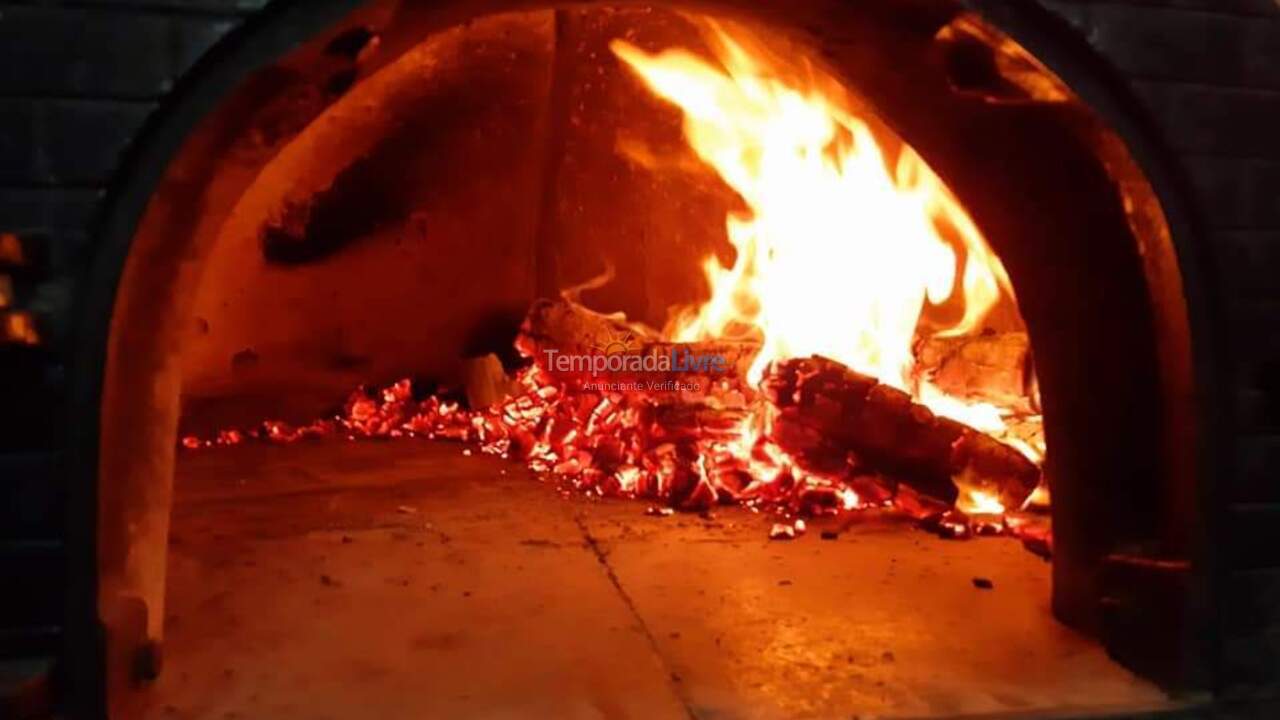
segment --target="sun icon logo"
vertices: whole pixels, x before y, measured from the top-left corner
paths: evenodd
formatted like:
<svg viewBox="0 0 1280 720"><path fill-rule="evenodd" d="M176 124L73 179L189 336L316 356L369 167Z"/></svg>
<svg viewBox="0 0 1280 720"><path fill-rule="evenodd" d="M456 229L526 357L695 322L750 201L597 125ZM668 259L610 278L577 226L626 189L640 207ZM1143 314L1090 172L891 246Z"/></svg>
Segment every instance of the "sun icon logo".
<svg viewBox="0 0 1280 720"><path fill-rule="evenodd" d="M633 332L625 331L616 334L610 331L610 335L606 339L591 346L593 350L601 354L608 355L624 354L630 352L635 348L631 347L634 340Z"/></svg>

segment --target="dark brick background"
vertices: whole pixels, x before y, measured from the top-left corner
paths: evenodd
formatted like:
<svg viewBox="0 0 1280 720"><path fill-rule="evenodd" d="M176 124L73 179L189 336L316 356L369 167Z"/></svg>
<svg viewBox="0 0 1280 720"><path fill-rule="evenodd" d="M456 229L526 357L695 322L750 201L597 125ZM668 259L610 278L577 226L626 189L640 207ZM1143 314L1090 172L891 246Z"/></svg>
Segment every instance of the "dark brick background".
<svg viewBox="0 0 1280 720"><path fill-rule="evenodd" d="M1280 8L1275 0L1038 0L1077 29L1123 76L1154 119L1190 184L1212 253L1215 276L1226 302L1238 409L1237 474L1224 480L1232 490L1232 539L1238 544L1225 614L1229 617L1228 664L1241 680L1280 683L1280 645L1280 340L1280 114ZM54 448L37 437L15 446L3 425L46 414L52 402L33 407L20 401L57 398L59 376L57 355L76 274L89 252L88 227L123 149L181 75L223 35L269 0L82 0L78 2L0 2L0 230L38 231L49 239L43 279L21 299L47 322L52 346L10 364L29 367L30 377L4 372L0 384L5 414L17 416L0 423L0 586L43 589L28 599L0 599L0 644L26 651L47 647L56 635L58 577L49 573L47 560L59 556Z"/></svg>

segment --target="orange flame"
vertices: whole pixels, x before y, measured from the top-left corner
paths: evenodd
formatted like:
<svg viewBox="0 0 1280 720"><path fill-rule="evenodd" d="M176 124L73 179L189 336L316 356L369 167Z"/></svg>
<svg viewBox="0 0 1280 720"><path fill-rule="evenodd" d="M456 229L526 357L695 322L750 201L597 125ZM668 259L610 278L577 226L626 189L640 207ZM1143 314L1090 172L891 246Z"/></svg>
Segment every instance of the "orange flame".
<svg viewBox="0 0 1280 720"><path fill-rule="evenodd" d="M798 73L773 66L766 51L749 52L744 42L713 25L710 39L721 67L680 48L652 55L622 40L613 41L611 50L639 75L656 94L682 109L687 142L746 202L751 212L727 217L728 237L738 254L728 269L712 256L703 261L712 296L702 305L675 313L666 334L678 342L750 336L763 344L747 378L756 384L770 362L821 354L891 386L911 391L934 410L986 430L1001 430L1000 410L913 387L913 345L926 303L942 304L959 287L965 312L953 325L932 331L938 336L963 335L977 330L1003 292L1012 296L1005 270L959 202L914 150L903 147L892 169L869 125L812 82L800 89L780 79Z"/></svg>

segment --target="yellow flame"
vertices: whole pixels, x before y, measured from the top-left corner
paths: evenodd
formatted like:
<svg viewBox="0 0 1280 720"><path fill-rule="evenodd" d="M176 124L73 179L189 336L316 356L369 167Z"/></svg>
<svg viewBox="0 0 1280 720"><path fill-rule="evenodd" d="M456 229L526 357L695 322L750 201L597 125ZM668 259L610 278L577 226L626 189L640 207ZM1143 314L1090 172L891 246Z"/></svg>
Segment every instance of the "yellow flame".
<svg viewBox="0 0 1280 720"><path fill-rule="evenodd" d="M914 151L905 146L891 165L870 127L813 83L798 89L781 78L799 74L775 67L767 52L751 53L743 41L714 26L709 38L719 65L679 48L651 54L619 39L610 47L655 93L683 110L685 135L692 150L744 199L750 212L727 217L728 238L737 252L732 267L724 267L714 255L703 261L712 296L703 305L674 314L666 334L678 342L751 336L763 344L747 378L757 383L771 361L821 354L897 388L914 391L938 413L993 429L1003 428L999 411L912 387L913 343L926 303L943 304L958 287L964 302L963 317L934 334L961 335L975 331L1009 285L1005 270L957 199Z"/></svg>
<svg viewBox="0 0 1280 720"><path fill-rule="evenodd" d="M1009 436L1000 438L1006 443L1013 447L1034 463L1041 464L1044 459L1044 449L1043 445L1034 444L1021 437L1010 435Z"/></svg>
<svg viewBox="0 0 1280 720"><path fill-rule="evenodd" d="M1000 515L1004 514L1006 509L996 496L987 492L961 486L955 505L958 510L967 514L981 514Z"/></svg>

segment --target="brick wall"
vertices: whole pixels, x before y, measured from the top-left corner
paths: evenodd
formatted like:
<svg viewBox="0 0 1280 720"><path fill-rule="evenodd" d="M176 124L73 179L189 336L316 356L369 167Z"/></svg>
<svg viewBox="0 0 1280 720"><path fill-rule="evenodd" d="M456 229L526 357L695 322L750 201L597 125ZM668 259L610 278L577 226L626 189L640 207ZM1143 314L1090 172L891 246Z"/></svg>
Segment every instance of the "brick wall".
<svg viewBox="0 0 1280 720"><path fill-rule="evenodd" d="M40 316L47 342L44 348L7 347L0 357L0 391L6 410L0 421L0 586L30 588L30 600L0 594L0 624L0 647L49 648L56 637L58 576L47 569L59 554L55 438L52 413L60 379L58 351L64 337L73 277L87 260L90 223L123 148L184 71L224 34L269 0L81 0L77 2L0 3L0 230L25 232L43 258L36 275L21 283L17 305ZM1273 0L1040 0L1076 27L1125 77L1155 119L1192 187L1214 257L1213 280L1220 282L1227 302L1238 411L1238 473L1231 479L1232 531L1240 549L1231 568L1229 664L1249 681L1280 682L1280 618L1273 613L1280 595L1280 336L1280 285L1274 278L1280 259L1280 6Z"/></svg>

